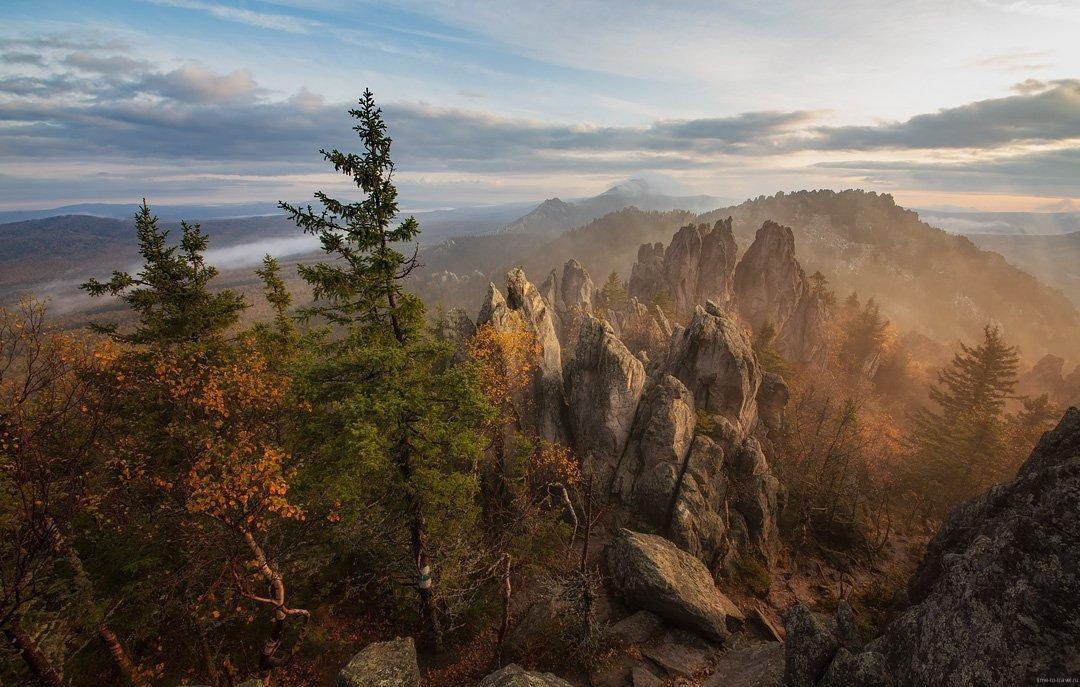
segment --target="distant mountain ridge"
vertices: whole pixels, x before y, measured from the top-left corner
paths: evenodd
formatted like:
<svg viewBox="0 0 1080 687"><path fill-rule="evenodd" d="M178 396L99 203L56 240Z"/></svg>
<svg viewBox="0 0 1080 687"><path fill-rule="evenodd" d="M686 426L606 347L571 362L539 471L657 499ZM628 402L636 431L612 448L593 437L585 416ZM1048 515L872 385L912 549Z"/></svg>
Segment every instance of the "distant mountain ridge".
<svg viewBox="0 0 1080 687"><path fill-rule="evenodd" d="M993 234L969 235L970 240L982 249L999 253L1011 263L1043 280L1049 285L1059 289L1080 309L1080 231L1066 234L1050 235L997 235Z"/></svg>
<svg viewBox="0 0 1080 687"><path fill-rule="evenodd" d="M619 210L558 236L500 234L459 239L423 251L421 256L428 268L428 281L420 286L424 296L445 306L470 305L481 297L489 282L499 283L508 269L519 264L538 281L573 257L601 282L612 270L627 278L641 243L667 242L679 227L691 222L709 224L732 215L734 234L743 251L767 219L793 228L800 261L809 274L820 269L840 298L856 291L861 299L876 298L886 315L904 331L919 333L951 348L958 339L975 340L986 323L1000 324L1008 340L1021 346L1023 356L1033 361L1047 352L1074 358L1080 333L1080 312L1063 294L992 252L981 250L972 240L940 230L923 221L917 213L897 205L890 195L856 190L838 192L821 190L773 194L698 215L685 212L644 212L635 208Z"/></svg>
<svg viewBox="0 0 1080 687"><path fill-rule="evenodd" d="M554 236L566 230L584 225L609 213L629 207L647 211L660 211L683 210L693 212L702 212L725 204L725 199L706 195L670 195L661 191L654 183L642 178L632 178L613 187L596 196L569 202L556 198L546 200L528 213L502 228L500 232Z"/></svg>

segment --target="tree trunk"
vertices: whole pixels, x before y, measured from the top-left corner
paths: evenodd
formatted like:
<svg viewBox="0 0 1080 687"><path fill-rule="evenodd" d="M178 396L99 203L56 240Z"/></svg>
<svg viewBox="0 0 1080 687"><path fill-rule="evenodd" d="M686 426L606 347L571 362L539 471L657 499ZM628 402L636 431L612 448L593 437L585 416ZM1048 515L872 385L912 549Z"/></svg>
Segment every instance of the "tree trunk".
<svg viewBox="0 0 1080 687"><path fill-rule="evenodd" d="M148 687L148 684L130 659L118 637L105 622L100 622L96 628L97 634L121 676L124 683L138 687Z"/></svg>
<svg viewBox="0 0 1080 687"><path fill-rule="evenodd" d="M64 682L60 675L52 666L48 659L37 647L33 640L22 627L21 620L17 615L11 619L10 627L4 630L5 636L22 658L30 672L38 682L47 687L65 687Z"/></svg>
<svg viewBox="0 0 1080 687"><path fill-rule="evenodd" d="M109 655L121 678L123 684L135 687L150 687L149 683L139 671L126 652L122 643L103 618L95 622L88 619L103 617L97 605L94 596L92 583L83 565L80 554L74 547L61 533L55 522L51 518L47 518L46 523L55 550L63 555L72 569L79 590L85 616L82 622L89 622Z"/></svg>
<svg viewBox="0 0 1080 687"><path fill-rule="evenodd" d="M303 629L286 657L282 658L277 655L285 636L287 619L290 615L302 617L305 627L310 619L310 613L303 609L290 609L285 605L286 591L282 576L271 565L262 548L248 529L241 529L240 533L252 554L259 571L267 581L270 596L266 598L260 597L253 597L256 601L274 607L274 613L270 632L261 649L259 659L259 671L263 685L270 685L273 669L286 664L298 650L303 639Z"/></svg>

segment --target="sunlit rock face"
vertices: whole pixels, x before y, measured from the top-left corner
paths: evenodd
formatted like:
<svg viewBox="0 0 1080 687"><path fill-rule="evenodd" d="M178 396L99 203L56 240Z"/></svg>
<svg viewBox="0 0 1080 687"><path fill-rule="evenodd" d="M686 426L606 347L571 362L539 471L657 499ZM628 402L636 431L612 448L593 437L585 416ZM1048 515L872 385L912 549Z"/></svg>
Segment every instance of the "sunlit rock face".
<svg viewBox="0 0 1080 687"><path fill-rule="evenodd" d="M794 237L791 228L767 220L758 230L754 241L736 266L733 285L735 302L742 318L757 332L768 323L776 332L775 346L786 358L803 363L822 363L827 355L827 321L830 313L824 296L812 287L795 255Z"/></svg>
<svg viewBox="0 0 1080 687"><path fill-rule="evenodd" d="M670 373L684 383L693 395L697 409L723 416L743 433L751 429L757 417L755 398L761 382L761 374L746 332L731 315L725 312L715 303L709 302L697 308L692 319L678 339L671 343L669 368Z"/></svg>
<svg viewBox="0 0 1080 687"><path fill-rule="evenodd" d="M522 323L535 336L539 351L530 386L532 424L538 435L548 440L566 442L567 434L561 347L555 328L550 307L533 284L529 282L522 269L514 269L507 274L507 294L505 299L494 284L490 285L476 322L477 328L489 324L501 331L510 331Z"/></svg>
<svg viewBox="0 0 1080 687"><path fill-rule="evenodd" d="M575 346L575 339L584 316L594 314L598 293L590 274L576 259L570 258L563 267L561 277L555 269L551 271L539 290L551 312L557 335L564 350L572 352Z"/></svg>
<svg viewBox="0 0 1080 687"><path fill-rule="evenodd" d="M638 258L632 270L629 285L630 295L645 304L667 301L678 320L690 316L696 306L710 300L725 306L731 300L731 289L737 249L732 230L732 219L716 221L712 228L705 224L684 226L674 236L666 248L661 244L643 244L639 249Z"/></svg>
<svg viewBox="0 0 1080 687"><path fill-rule="evenodd" d="M733 317L711 302L698 309L686 329L676 334L662 372L650 381L642 397L626 447L612 474L611 491L628 509L629 521L662 534L716 571L726 568L738 554L751 554L767 562L775 551L778 484L753 433L758 427L757 396L762 378L747 337ZM770 412L779 413L787 397L774 388Z"/></svg>

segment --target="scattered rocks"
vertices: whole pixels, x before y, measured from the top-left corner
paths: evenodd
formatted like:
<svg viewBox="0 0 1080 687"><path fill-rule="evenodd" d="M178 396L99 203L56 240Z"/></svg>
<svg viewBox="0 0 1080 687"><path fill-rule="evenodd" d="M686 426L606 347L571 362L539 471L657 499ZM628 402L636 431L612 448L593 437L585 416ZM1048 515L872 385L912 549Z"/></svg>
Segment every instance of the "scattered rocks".
<svg viewBox="0 0 1080 687"><path fill-rule="evenodd" d="M784 678L784 687L815 687L840 646L839 642L823 621L811 613L803 604L796 604L785 615L786 648Z"/></svg>
<svg viewBox="0 0 1080 687"><path fill-rule="evenodd" d="M733 647L722 654L716 664L712 675L702 683L704 687L780 687L783 678L784 666L784 645L773 642L752 642Z"/></svg>
<svg viewBox="0 0 1080 687"><path fill-rule="evenodd" d="M652 612L641 610L613 624L609 629L610 634L626 645L636 644L646 641L662 627L662 620Z"/></svg>

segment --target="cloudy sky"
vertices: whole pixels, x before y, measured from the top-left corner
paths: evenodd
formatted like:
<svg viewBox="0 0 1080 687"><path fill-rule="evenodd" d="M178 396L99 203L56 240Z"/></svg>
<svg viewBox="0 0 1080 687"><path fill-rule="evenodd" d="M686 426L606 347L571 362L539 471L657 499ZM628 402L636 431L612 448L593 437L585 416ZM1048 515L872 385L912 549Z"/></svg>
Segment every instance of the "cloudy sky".
<svg viewBox="0 0 1080 687"><path fill-rule="evenodd" d="M405 205L415 208L591 195L626 177L651 172L665 175L688 191L738 199L784 190L861 187L890 192L904 205L992 210L1080 210L1080 8L1078 0L812 0L738 1L450 0L371 2L348 0L96 0L92 2L5 0L0 35L0 209L36 208L75 202L240 202L300 198L338 183L318 158L318 147L351 145L347 107L367 85L376 93L391 126Z"/></svg>

